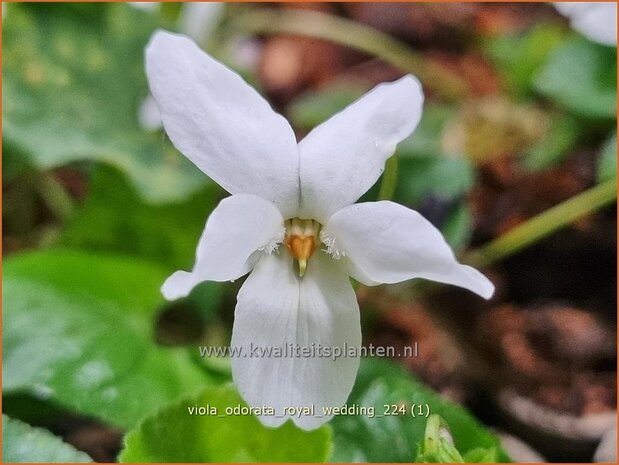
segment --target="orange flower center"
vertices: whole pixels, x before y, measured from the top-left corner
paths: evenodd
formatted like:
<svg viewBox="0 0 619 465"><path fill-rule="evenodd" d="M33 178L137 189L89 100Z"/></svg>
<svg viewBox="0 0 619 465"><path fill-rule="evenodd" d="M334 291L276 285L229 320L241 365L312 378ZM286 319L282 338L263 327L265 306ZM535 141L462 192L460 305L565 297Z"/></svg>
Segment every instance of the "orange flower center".
<svg viewBox="0 0 619 465"><path fill-rule="evenodd" d="M299 267L299 276L303 276L307 267L307 263L309 259L317 249L320 242L319 238L320 224L313 220L294 218L285 222L286 231L285 242L287 249L294 259L298 261Z"/></svg>

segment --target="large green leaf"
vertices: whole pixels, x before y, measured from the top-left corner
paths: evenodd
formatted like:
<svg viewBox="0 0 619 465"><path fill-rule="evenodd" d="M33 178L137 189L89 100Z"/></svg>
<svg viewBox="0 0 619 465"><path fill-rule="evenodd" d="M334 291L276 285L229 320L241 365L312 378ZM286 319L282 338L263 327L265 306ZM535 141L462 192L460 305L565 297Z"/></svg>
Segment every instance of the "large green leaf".
<svg viewBox="0 0 619 465"><path fill-rule="evenodd" d="M221 387L206 389L198 396L167 407L154 416L147 419L136 429L128 433L125 440L125 447L120 456L120 462L192 462L196 463L213 462L324 462L328 456L331 448L331 429L325 426L311 432L304 432L289 422L276 429L265 427L254 416L238 414L226 414L226 408L233 408L246 405L231 385ZM217 410L205 415L191 415L190 408L203 407Z"/></svg>
<svg viewBox="0 0 619 465"><path fill-rule="evenodd" d="M489 432L476 420L461 407L446 401L414 379L402 368L389 362L372 359L363 360L356 383L347 405L367 408L364 415L336 416L331 423L334 433L335 446L331 461L342 462L360 461L377 462L412 462L416 458L418 449L423 440L426 427L426 417L422 415L411 416L411 408L416 410L421 406L422 413L438 414L447 422L456 448L464 455L476 448L496 449L500 451L498 459L502 461L508 461L506 454L501 450L498 439ZM374 417L368 414L369 407L374 407ZM385 415L386 410L398 414Z"/></svg>
<svg viewBox="0 0 619 465"><path fill-rule="evenodd" d="M148 93L145 77L143 51L151 33L157 26L154 16L144 14L124 4L75 4L9 4L8 19L3 28L3 140L13 156L24 155L37 168L46 169L76 161L89 160L108 163L126 173L147 199L155 201L181 199L205 183L207 178L172 147L160 133L147 133L139 128L137 116L139 107Z"/></svg>
<svg viewBox="0 0 619 465"><path fill-rule="evenodd" d="M91 458L86 454L75 449L44 429L34 428L27 424L2 414L2 457L3 463L31 463L35 462L58 463L83 463L92 462Z"/></svg>
<svg viewBox="0 0 619 465"><path fill-rule="evenodd" d="M210 379L192 361L185 349L165 349L157 346L153 341L154 312L161 302L159 287L167 275L166 271L150 263L123 258L66 250L51 250L14 256L4 261L3 274L3 393L9 393L25 391L122 427L132 427L142 418L184 394L196 392Z"/></svg>
<svg viewBox="0 0 619 465"><path fill-rule="evenodd" d="M534 85L537 91L554 100L560 105L582 116L597 118L616 118L617 94L617 66L616 49L600 45L580 37L572 39L551 53L548 60L534 76Z"/></svg>

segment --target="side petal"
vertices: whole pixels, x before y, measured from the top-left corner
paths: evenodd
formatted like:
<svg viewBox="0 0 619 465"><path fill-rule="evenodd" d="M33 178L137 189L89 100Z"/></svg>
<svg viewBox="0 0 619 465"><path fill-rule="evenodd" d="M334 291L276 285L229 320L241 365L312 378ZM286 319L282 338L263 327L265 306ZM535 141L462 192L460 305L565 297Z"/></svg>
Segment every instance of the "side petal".
<svg viewBox="0 0 619 465"><path fill-rule="evenodd" d="M397 144L412 133L421 118L424 97L419 81L410 74L394 82L379 85L342 111L314 129L299 143L301 196L300 217L317 219L324 224L331 214L343 207L352 204L374 184L383 172L385 161L394 153Z"/></svg>
<svg viewBox="0 0 619 465"><path fill-rule="evenodd" d="M158 30L152 37L146 49L146 70L151 91L158 105L166 132L175 146L200 169L232 194L243 193L254 194L274 203L286 217L292 216L297 209L299 192L298 169L298 153L294 133L286 120L272 110L268 103L237 74L202 51L187 37Z"/></svg>
<svg viewBox="0 0 619 465"><path fill-rule="evenodd" d="M339 211L331 217L323 230L322 235L332 253L345 256L354 263L367 279L385 283L395 283L414 278L422 278L463 287L487 299L491 297L494 291L494 286L485 276L472 267L458 263L452 251L440 232L417 212L395 203L387 201L354 204Z"/></svg>
<svg viewBox="0 0 619 465"><path fill-rule="evenodd" d="M270 203L254 195L246 194L239 194L225 198L213 211L208 219L197 248L195 265L191 272L177 271L166 280L162 287L162 293L166 299L171 300L186 296L199 283L205 281L226 281L236 279L249 272L255 261L253 255L258 250L272 251L283 238L284 232L283 218L278 210Z"/></svg>
<svg viewBox="0 0 619 465"><path fill-rule="evenodd" d="M348 348L358 349L361 345L361 335L359 310L355 295L347 275L340 264L319 251L309 262L305 277L297 277L292 258L283 253L262 257L240 290L237 303L231 344L232 350L240 350L243 355L232 358L232 372L234 381L244 399L251 406L258 407L267 406L275 409L276 416L263 415L258 418L266 425L277 426L290 418L300 427L307 430L317 428L333 416L324 414L323 407L340 407L345 403L354 383L359 363L358 350L355 357L342 355L336 358L333 353L338 347L343 353ZM298 409L298 416L289 411L285 413L284 408L305 408L314 408L313 416ZM301 350L316 351L309 356L303 356ZM289 352L276 354L276 347ZM294 354L295 346L299 352ZM328 355L324 350L332 351Z"/></svg>

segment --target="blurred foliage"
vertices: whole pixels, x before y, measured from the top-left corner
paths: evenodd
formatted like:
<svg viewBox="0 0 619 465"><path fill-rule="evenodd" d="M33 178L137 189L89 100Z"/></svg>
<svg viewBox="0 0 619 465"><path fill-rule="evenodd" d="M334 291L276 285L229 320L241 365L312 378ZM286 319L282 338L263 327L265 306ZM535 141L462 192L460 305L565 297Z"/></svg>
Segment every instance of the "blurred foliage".
<svg viewBox="0 0 619 465"><path fill-rule="evenodd" d="M310 432L301 431L289 422L276 429L263 426L254 415L225 414L226 408L247 407L232 385L225 385L220 387L206 389L197 397L185 400L165 408L154 416L148 418L126 436L125 447L120 456L120 461L126 463L151 462L191 463L226 462L325 462L328 456L331 448L331 432L328 425ZM218 414L190 415L187 410L192 407L205 407L207 412L212 408L217 409Z"/></svg>
<svg viewBox="0 0 619 465"><path fill-rule="evenodd" d="M593 118L604 118L611 119L616 118L617 98L617 68L616 49L596 44L583 38L579 37L566 42L552 52L547 60L535 74L534 78L534 86L537 91L556 102L563 107L581 116Z"/></svg>
<svg viewBox="0 0 619 465"><path fill-rule="evenodd" d="M111 164L126 174L145 198L154 201L167 201L181 199L194 192L207 181L206 177L171 146L160 133L145 133L138 125L137 114L144 98L148 95L143 62L144 47L157 24L155 16L147 15L124 4L102 4L53 5L39 4L9 4L10 19L3 26L3 143L13 157L25 156L28 163L39 169L49 169L75 161L90 160ZM12 163L13 167L23 165L22 160Z"/></svg>
<svg viewBox="0 0 619 465"><path fill-rule="evenodd" d="M75 215L66 225L59 240L60 245L76 248L83 248L96 251L120 253L155 261L169 269L176 269L189 266L194 259L196 246L209 213L216 205L223 191L213 183L187 198L182 202L169 203L161 205L152 205L142 200L136 191L127 181L120 171L101 164L93 173L90 180L88 196Z"/></svg>
<svg viewBox="0 0 619 465"><path fill-rule="evenodd" d="M539 67L543 65L549 54L562 43L566 35L565 29L555 24L540 24L519 35L501 35L485 42L484 47L497 66L510 91L518 97L524 97L530 93L534 74Z"/></svg>
<svg viewBox="0 0 619 465"><path fill-rule="evenodd" d="M3 393L28 391L42 398L56 401L79 412L122 427L133 427L145 416L186 393L192 393L210 382L209 376L192 361L185 348L165 349L155 345L153 334L153 318L162 301L158 288L166 277L166 271L155 264L111 256L68 250L51 250L18 255L4 261L3 278L3 372L4 376Z"/></svg>
<svg viewBox="0 0 619 465"><path fill-rule="evenodd" d="M38 462L57 463L87 463L92 461L88 455L75 449L44 429L34 428L27 424L15 419L10 418L3 414L2 419L2 458L4 463L12 463L27 462L34 463Z"/></svg>
<svg viewBox="0 0 619 465"><path fill-rule="evenodd" d="M550 115L545 132L538 142L527 150L525 154L524 164L527 168L533 170L543 170L551 167L562 161L570 152L578 140L583 131L576 118L568 114L554 113Z"/></svg>

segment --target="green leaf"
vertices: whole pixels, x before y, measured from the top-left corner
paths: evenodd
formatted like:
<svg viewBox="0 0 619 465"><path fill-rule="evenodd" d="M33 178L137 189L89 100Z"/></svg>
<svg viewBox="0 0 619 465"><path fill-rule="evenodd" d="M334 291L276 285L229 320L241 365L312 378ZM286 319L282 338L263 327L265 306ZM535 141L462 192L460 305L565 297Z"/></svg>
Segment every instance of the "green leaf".
<svg viewBox="0 0 619 465"><path fill-rule="evenodd" d="M157 24L154 15L146 15L124 4L83 4L78 7L61 4L9 4L10 19L3 26L3 139L38 169L47 169L78 161L87 160L109 164L126 173L144 197L152 201L165 201L182 199L206 183L208 179L168 143L161 133L147 133L139 127L137 116L139 108L148 93L144 70L144 47Z"/></svg>
<svg viewBox="0 0 619 465"><path fill-rule="evenodd" d="M181 202L162 205L152 205L143 201L118 170L104 166L98 166L94 172L90 180L88 197L62 232L59 242L64 246L104 252L110 252L137 256L166 265L171 270L192 267L195 255L195 251L209 212L213 210L220 196L220 191L214 183Z"/></svg>
<svg viewBox="0 0 619 465"><path fill-rule="evenodd" d="M399 165L399 178L395 196L398 201L411 205L416 205L426 197L431 196L446 200L452 200L464 194L472 187L474 180L474 171L470 162L464 158L445 158L438 156L401 158Z"/></svg>
<svg viewBox="0 0 619 465"><path fill-rule="evenodd" d="M151 263L112 256L65 250L50 250L14 256L4 261L3 279L3 392L7 394L24 391L121 427L132 427L142 418L183 395L195 392L211 379L194 363L185 348L165 349L155 345L153 338L154 312L162 302L158 289L167 275L166 271Z"/></svg>
<svg viewBox="0 0 619 465"><path fill-rule="evenodd" d="M390 362L382 360L364 359L355 386L347 404L374 409L375 416L366 415L336 416L331 423L334 434L335 447L331 460L337 462L411 462L416 458L419 446L423 440L427 421L425 415L429 407L429 414L439 414L449 425L455 447L464 455L475 448L497 448L497 461L507 461L508 457L500 447L499 440L489 432L463 408L443 399L437 394L425 387L402 368ZM405 414L396 409L397 415L385 415L385 409L393 411L392 406L404 406ZM416 417L410 415L411 409L415 409ZM423 416L416 413L420 405Z"/></svg>
<svg viewBox="0 0 619 465"><path fill-rule="evenodd" d="M555 101L561 106L579 115L594 118L616 118L617 95L617 83L616 79L617 67L616 48L606 47L580 37L571 40L552 52L544 66L535 74L534 81L535 90Z"/></svg>
<svg viewBox="0 0 619 465"><path fill-rule="evenodd" d="M58 463L85 463L92 462L91 458L86 454L77 450L46 430L39 428L35 428L18 420L8 417L2 414L2 463L31 463L35 462Z"/></svg>
<svg viewBox="0 0 619 465"><path fill-rule="evenodd" d="M534 73L541 66L552 51L561 44L565 36L565 29L560 24L539 24L519 36L501 35L491 39L484 45L486 49L498 68L503 78L512 92L518 95L524 95L530 90Z"/></svg>
<svg viewBox="0 0 619 465"><path fill-rule="evenodd" d="M598 171L597 175L599 183L617 176L617 134L615 130L613 134L604 144L601 151L598 164Z"/></svg>
<svg viewBox="0 0 619 465"><path fill-rule="evenodd" d="M125 440L125 446L120 456L120 462L192 462L196 463L215 462L324 462L328 456L331 446L331 432L329 427L325 426L310 432L303 431L294 426L290 421L276 429L263 426L256 417L250 415L226 414L226 408L234 409L246 405L232 386L228 385L223 387L206 389L198 396L164 408L158 414L147 419L136 429L128 433ZM189 410L195 407L206 407L208 412L214 408L217 413L202 415L192 415Z"/></svg>

